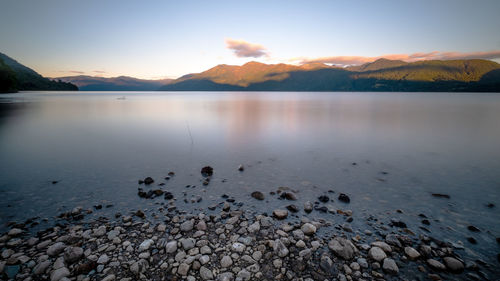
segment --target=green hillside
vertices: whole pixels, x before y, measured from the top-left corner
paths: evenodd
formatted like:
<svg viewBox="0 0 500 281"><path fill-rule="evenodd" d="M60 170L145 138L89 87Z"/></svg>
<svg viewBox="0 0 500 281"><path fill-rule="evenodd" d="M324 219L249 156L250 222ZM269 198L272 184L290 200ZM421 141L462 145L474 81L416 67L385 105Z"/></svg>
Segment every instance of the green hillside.
<svg viewBox="0 0 500 281"><path fill-rule="evenodd" d="M78 87L70 83L63 82L59 81L54 81L44 77L39 74L33 70L19 63L13 59L2 53L0 53L0 59L3 65L1 68L2 77L10 77L9 74L3 74L9 72L9 68L12 71L15 77L15 84L13 84L10 82L4 86L3 79L1 86L2 89L10 87L10 89L2 92L7 92L27 90L41 90L45 91L56 90L63 90L74 91L78 90ZM14 87L11 85L16 85Z"/></svg>

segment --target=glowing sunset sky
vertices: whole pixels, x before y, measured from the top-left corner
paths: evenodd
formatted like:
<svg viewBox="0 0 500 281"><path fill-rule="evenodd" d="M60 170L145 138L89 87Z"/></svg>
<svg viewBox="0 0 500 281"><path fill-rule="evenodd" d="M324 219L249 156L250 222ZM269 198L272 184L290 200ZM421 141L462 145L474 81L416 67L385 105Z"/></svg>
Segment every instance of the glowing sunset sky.
<svg viewBox="0 0 500 281"><path fill-rule="evenodd" d="M500 1L439 0L425 1L243 1L130 1L2 0L0 4L0 51L48 77L76 75L113 76L123 75L152 79L174 77L193 72L200 72L218 64L242 64L252 60L268 63L289 63L322 62L340 64L355 64L367 62L382 57L412 61L424 59L483 58L500 61Z"/></svg>

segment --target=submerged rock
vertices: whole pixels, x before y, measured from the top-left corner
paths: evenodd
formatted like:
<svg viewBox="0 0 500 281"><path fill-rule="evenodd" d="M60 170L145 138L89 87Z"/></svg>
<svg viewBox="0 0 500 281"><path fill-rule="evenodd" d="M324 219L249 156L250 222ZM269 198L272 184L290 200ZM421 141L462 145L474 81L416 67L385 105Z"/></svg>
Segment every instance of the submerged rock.
<svg viewBox="0 0 500 281"><path fill-rule="evenodd" d="M145 183L143 184L149 185L155 182L154 181L151 177L146 177L143 182Z"/></svg>
<svg viewBox="0 0 500 281"><path fill-rule="evenodd" d="M339 201L346 203L350 203L350 200L349 196L345 195L347 194L341 193L340 194L338 198Z"/></svg>
<svg viewBox="0 0 500 281"><path fill-rule="evenodd" d="M455 273L461 273L464 269L464 264L458 260L452 257L447 257L443 258L445 266L452 272Z"/></svg>
<svg viewBox="0 0 500 281"><path fill-rule="evenodd" d="M213 168L210 166L206 166L202 168L201 171L202 176L207 177L209 177L213 175Z"/></svg>
<svg viewBox="0 0 500 281"><path fill-rule="evenodd" d="M450 199L450 195L437 193L432 193L432 196L439 198L443 198Z"/></svg>
<svg viewBox="0 0 500 281"><path fill-rule="evenodd" d="M265 198L264 194L262 192L258 191L255 191L251 193L251 196L256 199L259 200L264 200Z"/></svg>

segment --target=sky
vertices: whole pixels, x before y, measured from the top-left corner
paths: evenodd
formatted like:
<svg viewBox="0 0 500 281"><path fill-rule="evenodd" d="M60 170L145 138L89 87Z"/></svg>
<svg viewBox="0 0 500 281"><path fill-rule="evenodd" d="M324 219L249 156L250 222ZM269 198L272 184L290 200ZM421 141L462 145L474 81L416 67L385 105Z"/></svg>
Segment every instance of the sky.
<svg viewBox="0 0 500 281"><path fill-rule="evenodd" d="M0 0L0 51L47 77L82 75L110 77L123 75L146 79L176 78L185 74L200 72L219 64L241 65L249 61L300 64L310 62L321 62L343 66L369 62L381 57L411 61L431 59L485 58L500 62L500 0L414 0L377 1L373 0L315 1L272 0L262 1L193 1L59 0Z"/></svg>

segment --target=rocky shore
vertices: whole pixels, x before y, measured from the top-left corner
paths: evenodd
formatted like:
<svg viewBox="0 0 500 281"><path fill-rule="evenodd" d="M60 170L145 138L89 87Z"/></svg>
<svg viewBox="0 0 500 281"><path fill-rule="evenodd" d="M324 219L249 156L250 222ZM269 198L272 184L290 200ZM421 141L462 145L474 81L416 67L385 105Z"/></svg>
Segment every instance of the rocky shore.
<svg viewBox="0 0 500 281"><path fill-rule="evenodd" d="M491 276L491 272L498 272L498 264L491 265L483 261L464 258L464 247L446 242L424 235L417 235L401 221L393 220L389 222L372 216L366 222L378 231L352 228L349 223L353 221L353 210L335 210L335 215L343 217L346 224L338 225L324 219L315 219L314 212L327 212L321 204L330 200L326 195L318 196L318 202L306 202L300 205L292 204L283 209L277 209L270 213L249 211L226 196L208 210L193 214L177 209L175 205L176 198L170 193L156 191L145 186L139 189L138 196L145 198L153 198L161 195L166 202L155 210L154 218L160 218L160 222L141 210L132 210L124 216L118 213L112 218L84 219L86 213L91 211L77 208L61 215L67 222L33 234L21 225L15 225L0 237L0 276L2 280L106 280L218 280L222 281L241 280L454 280L497 280L500 276ZM273 195L293 203L297 199L294 191L286 188L280 188ZM348 206L351 200L348 194L339 194L334 197ZM257 202L263 200L266 195L256 190L250 196ZM203 174L208 185L212 171L205 169ZM155 180L147 178L139 184L151 185Z"/></svg>

